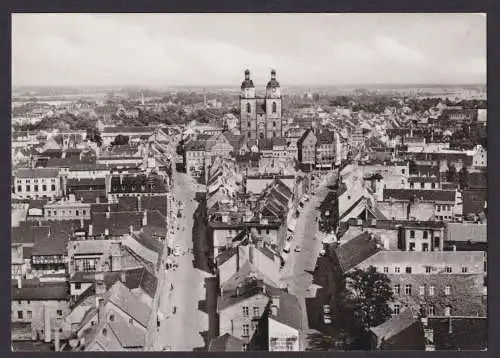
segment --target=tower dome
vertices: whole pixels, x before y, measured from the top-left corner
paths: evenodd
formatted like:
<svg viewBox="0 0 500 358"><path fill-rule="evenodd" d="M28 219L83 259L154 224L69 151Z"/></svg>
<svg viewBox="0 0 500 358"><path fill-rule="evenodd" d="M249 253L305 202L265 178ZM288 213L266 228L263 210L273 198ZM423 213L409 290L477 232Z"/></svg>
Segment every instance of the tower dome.
<svg viewBox="0 0 500 358"><path fill-rule="evenodd" d="M276 72L273 68L273 70L271 70L271 78L269 82L267 84L266 88L273 88L280 87L280 85L278 81L276 79Z"/></svg>
<svg viewBox="0 0 500 358"><path fill-rule="evenodd" d="M241 89L249 88L253 88L255 87L252 80L250 78L250 72L247 68L244 73L245 75L245 79L242 83L241 85Z"/></svg>

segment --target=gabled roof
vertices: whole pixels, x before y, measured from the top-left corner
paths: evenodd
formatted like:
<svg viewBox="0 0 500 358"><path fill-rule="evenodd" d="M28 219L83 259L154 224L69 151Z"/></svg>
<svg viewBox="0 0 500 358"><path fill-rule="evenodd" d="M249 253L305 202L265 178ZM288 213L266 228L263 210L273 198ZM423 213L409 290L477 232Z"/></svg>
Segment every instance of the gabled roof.
<svg viewBox="0 0 500 358"><path fill-rule="evenodd" d="M58 177L59 173L59 168L34 168L36 169L28 168L20 168L15 171L15 176L21 178L34 178L38 179L43 178L54 178Z"/></svg>
<svg viewBox="0 0 500 358"><path fill-rule="evenodd" d="M375 254L378 250L376 242L374 238L372 238L368 232L365 232L339 246L335 251L340 266L343 272L346 272L353 268L371 256Z"/></svg>
<svg viewBox="0 0 500 358"><path fill-rule="evenodd" d="M69 287L67 282L41 282L38 280L22 280L22 287L18 288L14 283L12 286L12 300L33 300L31 301L62 300L67 301L70 297Z"/></svg>
<svg viewBox="0 0 500 358"><path fill-rule="evenodd" d="M413 315L411 309L404 309L401 313L392 317L385 322L375 327L369 329L376 335L379 340L387 340L394 336L398 334L418 321Z"/></svg>
<svg viewBox="0 0 500 358"><path fill-rule="evenodd" d="M233 336L228 333L220 336L212 339L209 344L208 351L243 351L243 346L245 342Z"/></svg>

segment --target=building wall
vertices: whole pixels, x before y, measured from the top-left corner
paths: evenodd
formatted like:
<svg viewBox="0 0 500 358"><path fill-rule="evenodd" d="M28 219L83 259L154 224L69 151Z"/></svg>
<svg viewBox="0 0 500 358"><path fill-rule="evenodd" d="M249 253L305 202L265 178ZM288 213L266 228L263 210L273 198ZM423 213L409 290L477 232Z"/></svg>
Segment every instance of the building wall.
<svg viewBox="0 0 500 358"><path fill-rule="evenodd" d="M90 287L92 286L92 283L86 282L80 283L76 283L72 282L71 284L70 282L70 293L72 297L72 298L76 299L84 292ZM78 284L80 285L80 288L77 288Z"/></svg>
<svg viewBox="0 0 500 358"><path fill-rule="evenodd" d="M78 219L90 220L91 207L90 203L74 202L65 202L58 205L46 205L44 208L44 218L47 220L80 220Z"/></svg>
<svg viewBox="0 0 500 358"><path fill-rule="evenodd" d="M398 201L390 202L392 201L377 201L377 208L383 213L386 218L390 219L394 218L396 220L407 220L407 214L408 202ZM432 220L432 218L435 213L435 204L430 202L419 202L411 205L410 210L410 217L414 217L418 221L427 221Z"/></svg>
<svg viewBox="0 0 500 358"><path fill-rule="evenodd" d="M224 310L220 311L219 318L219 336L228 333L248 343L255 332L255 329L252 330L252 321L253 321L256 329L258 320L263 314L269 300L267 296L259 294L231 306L225 308ZM249 327L249 336L243 336L243 326L246 323ZM254 307L257 307L259 311L259 315L257 320L253 320L253 313ZM249 316L245 316L243 311L243 307L248 307Z"/></svg>
<svg viewBox="0 0 500 358"><path fill-rule="evenodd" d="M43 198L44 196L48 198L53 199L61 195L61 187L59 177L49 178L23 178L15 177L15 183L14 187L15 191L15 194L21 198L34 199Z"/></svg>
<svg viewBox="0 0 500 358"><path fill-rule="evenodd" d="M442 251L444 243L444 228L438 229L430 229L410 228L406 228L404 232L405 232L404 241L405 251Z"/></svg>
<svg viewBox="0 0 500 358"><path fill-rule="evenodd" d="M69 301L61 300L60 301L56 300L38 301L33 300L29 301L25 300L21 301L16 301L12 300L11 305L11 322L30 322L33 330L39 333L39 339L43 338L45 333L45 315L48 314L53 328L56 319L61 320L67 315L69 314L70 310ZM22 312L23 318L19 319L18 312ZM29 316L29 312L31 312L31 319Z"/></svg>
<svg viewBox="0 0 500 358"><path fill-rule="evenodd" d="M69 170L67 175L68 179L88 179L105 178L108 173L109 175L110 171L109 169L104 170L102 169L98 169L94 170Z"/></svg>
<svg viewBox="0 0 500 358"><path fill-rule="evenodd" d="M269 339L268 343L269 351L300 351L300 345L299 332L297 329L293 328L275 320L270 316L268 320L269 328ZM294 339L293 345L289 348L287 348L285 343L287 339Z"/></svg>

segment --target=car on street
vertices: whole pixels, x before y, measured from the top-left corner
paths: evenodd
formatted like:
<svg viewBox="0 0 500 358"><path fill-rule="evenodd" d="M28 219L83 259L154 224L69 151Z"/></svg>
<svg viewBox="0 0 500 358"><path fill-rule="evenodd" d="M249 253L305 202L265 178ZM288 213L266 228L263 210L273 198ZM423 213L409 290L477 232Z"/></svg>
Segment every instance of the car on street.
<svg viewBox="0 0 500 358"><path fill-rule="evenodd" d="M298 245L297 245L294 250L296 252L300 252L301 251L301 247Z"/></svg>
<svg viewBox="0 0 500 358"><path fill-rule="evenodd" d="M324 324L332 324L332 319L331 315L327 314L323 314L323 320Z"/></svg>
<svg viewBox="0 0 500 358"><path fill-rule="evenodd" d="M323 256L327 253L326 252L323 248L322 250L320 250L319 254L321 255L319 256Z"/></svg>
<svg viewBox="0 0 500 358"><path fill-rule="evenodd" d="M310 197L308 195L304 195L303 198L304 201L306 202L310 200Z"/></svg>
<svg viewBox="0 0 500 358"><path fill-rule="evenodd" d="M324 306L323 304L323 313L325 314L329 314L331 311L331 306L329 304L325 304Z"/></svg>
<svg viewBox="0 0 500 358"><path fill-rule="evenodd" d="M290 234L287 239L287 241L291 241L293 238L292 234L291 236Z"/></svg>

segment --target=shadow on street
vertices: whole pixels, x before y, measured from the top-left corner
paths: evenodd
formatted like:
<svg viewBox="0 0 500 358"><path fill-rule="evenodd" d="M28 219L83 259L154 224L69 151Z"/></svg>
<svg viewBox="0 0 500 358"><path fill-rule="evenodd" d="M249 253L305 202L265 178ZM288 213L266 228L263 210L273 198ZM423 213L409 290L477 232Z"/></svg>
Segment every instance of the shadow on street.
<svg viewBox="0 0 500 358"><path fill-rule="evenodd" d="M203 271L208 273L212 273L211 267L209 263L209 254L211 246L208 239L208 235L203 212L204 205L202 201L197 207L193 214L193 226L192 230L193 250L193 254L194 258L193 263L194 268L199 269Z"/></svg>
<svg viewBox="0 0 500 358"><path fill-rule="evenodd" d="M204 341L204 347L199 347L195 348L195 351L207 351L210 340L218 336L218 330L219 324L217 314L218 281L216 277L207 277L204 284L205 288L205 299L198 302L198 309L208 315L208 331L198 332L203 337Z"/></svg>

